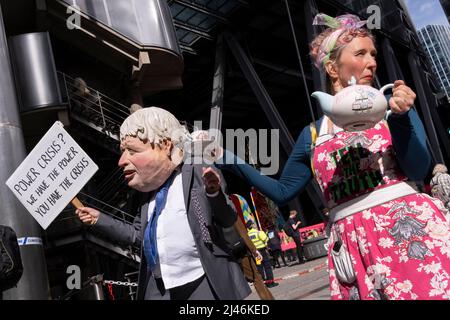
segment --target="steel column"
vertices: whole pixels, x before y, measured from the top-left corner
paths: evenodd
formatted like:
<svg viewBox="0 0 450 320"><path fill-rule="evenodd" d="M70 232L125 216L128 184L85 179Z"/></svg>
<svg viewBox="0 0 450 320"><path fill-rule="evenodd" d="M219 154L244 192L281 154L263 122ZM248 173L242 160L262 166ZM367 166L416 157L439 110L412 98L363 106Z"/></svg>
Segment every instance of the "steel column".
<svg viewBox="0 0 450 320"><path fill-rule="evenodd" d="M417 92L417 96L419 100L419 104L424 118L425 126L426 130L428 134L429 140L434 156L435 162L444 163L443 156L440 148L438 139L435 127L431 113L432 108L436 109L436 105L431 105L432 98L432 94L427 91L429 91L428 84L424 81L422 72L419 72L420 68L417 62L417 58L415 53L411 51L408 55L408 60ZM446 147L448 155L450 150L445 140L443 140L444 147ZM437 121L436 120L436 125L441 125L438 117L435 117ZM444 132L441 133L444 133L444 138L446 138Z"/></svg>
<svg viewBox="0 0 450 320"><path fill-rule="evenodd" d="M385 62L388 75L389 82L393 82L399 79L404 80L405 78L400 67L389 39L385 38L382 43L382 51ZM430 141L427 135L427 144L432 154L433 159L436 161L435 151L430 142Z"/></svg>
<svg viewBox="0 0 450 320"><path fill-rule="evenodd" d="M404 80L405 79L403 74L400 68L390 41L388 38L384 38L382 42L382 51L385 62L389 80L389 82L393 82L396 80L400 79Z"/></svg>
<svg viewBox="0 0 450 320"><path fill-rule="evenodd" d="M230 49L238 63L243 73L250 85L258 101L262 107L272 127L280 130L280 141L284 150L288 156L291 154L294 144L294 140L265 88L247 56L234 36L229 33L225 33L224 36L227 43ZM313 184L309 183L306 190L313 203L318 214L320 215L322 203L321 196L314 187ZM296 209L300 215L302 222L306 222L302 212L300 203L297 197L288 203L291 207Z"/></svg>
<svg viewBox="0 0 450 320"><path fill-rule="evenodd" d="M210 122L209 127L211 129L216 129L220 131L222 126L222 116L224 93L225 69L225 49L223 41L223 36L221 33L218 37L216 46L215 67L213 82L213 86L211 106Z"/></svg>
<svg viewBox="0 0 450 320"><path fill-rule="evenodd" d="M0 77L0 99L2 103L0 110L0 164L0 224L11 226L19 237L34 237L41 238L41 229L33 218L19 202L7 186L5 182L21 163L26 156L25 145L19 115L19 107L17 98L4 26L2 12L0 6L0 70L2 70ZM50 299L50 293L43 246L38 244L36 245L25 245L20 247L21 254L24 267L24 272L16 288L10 289L3 293L3 299L8 300L35 300Z"/></svg>
<svg viewBox="0 0 450 320"><path fill-rule="evenodd" d="M286 153L290 154L294 145L294 141L284 122L265 88L251 63L244 51L234 36L229 33L225 33L224 36L227 43L230 49L238 63L243 73L250 85L256 97L267 117L272 127L280 130L280 141Z"/></svg>

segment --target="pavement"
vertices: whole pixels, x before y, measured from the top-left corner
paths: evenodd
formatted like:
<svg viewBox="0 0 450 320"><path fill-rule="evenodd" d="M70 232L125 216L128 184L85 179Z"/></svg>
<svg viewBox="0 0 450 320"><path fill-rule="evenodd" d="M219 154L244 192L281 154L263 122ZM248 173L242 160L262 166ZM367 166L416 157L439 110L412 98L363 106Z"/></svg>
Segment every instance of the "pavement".
<svg viewBox="0 0 450 320"><path fill-rule="evenodd" d="M307 262L303 264L295 264L289 267L274 268L274 280L279 283L279 285L269 289L277 300L330 300L329 279L327 269L327 257L321 257ZM252 284L252 294L245 300L260 300Z"/></svg>

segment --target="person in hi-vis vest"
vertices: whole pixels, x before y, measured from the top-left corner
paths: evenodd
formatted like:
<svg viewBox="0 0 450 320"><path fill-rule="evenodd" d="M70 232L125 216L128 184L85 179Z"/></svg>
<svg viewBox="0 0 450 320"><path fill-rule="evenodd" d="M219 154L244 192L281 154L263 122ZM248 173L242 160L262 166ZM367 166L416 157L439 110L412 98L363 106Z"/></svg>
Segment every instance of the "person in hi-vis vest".
<svg viewBox="0 0 450 320"><path fill-rule="evenodd" d="M266 286L269 288L274 287L278 285L278 283L274 282L274 278L269 256L266 247L267 247L267 243L269 239L265 232L256 229L256 225L252 222L248 221L246 225L248 232L249 237L252 241L256 248L260 253L263 259L262 259L261 263L257 264L258 269L265 281Z"/></svg>

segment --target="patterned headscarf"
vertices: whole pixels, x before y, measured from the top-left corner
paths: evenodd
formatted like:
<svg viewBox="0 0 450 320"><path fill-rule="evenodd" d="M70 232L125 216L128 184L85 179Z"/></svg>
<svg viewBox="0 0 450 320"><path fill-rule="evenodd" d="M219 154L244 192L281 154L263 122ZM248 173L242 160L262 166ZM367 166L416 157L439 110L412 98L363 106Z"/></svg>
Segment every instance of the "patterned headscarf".
<svg viewBox="0 0 450 320"><path fill-rule="evenodd" d="M363 27L367 22L367 20L361 21L359 17L355 15L349 14L342 15L335 18L322 13L318 13L314 18L313 25L324 25L336 30L324 39L322 43L319 48L319 52L316 59L316 65L318 68L326 63L329 59L331 53L335 47L336 43L338 39L345 31L355 29L359 29Z"/></svg>

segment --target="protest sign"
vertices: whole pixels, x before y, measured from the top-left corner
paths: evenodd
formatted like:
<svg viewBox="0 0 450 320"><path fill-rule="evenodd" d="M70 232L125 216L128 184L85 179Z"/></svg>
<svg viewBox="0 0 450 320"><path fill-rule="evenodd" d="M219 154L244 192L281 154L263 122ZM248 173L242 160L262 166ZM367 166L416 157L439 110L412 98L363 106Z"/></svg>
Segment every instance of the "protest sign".
<svg viewBox="0 0 450 320"><path fill-rule="evenodd" d="M42 227L44 230L55 219L97 171L98 167L67 132L60 121L56 121L53 125L6 182L8 187Z"/></svg>

